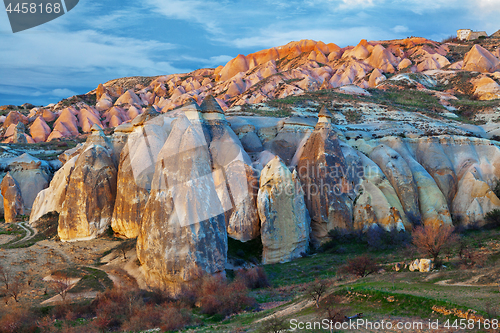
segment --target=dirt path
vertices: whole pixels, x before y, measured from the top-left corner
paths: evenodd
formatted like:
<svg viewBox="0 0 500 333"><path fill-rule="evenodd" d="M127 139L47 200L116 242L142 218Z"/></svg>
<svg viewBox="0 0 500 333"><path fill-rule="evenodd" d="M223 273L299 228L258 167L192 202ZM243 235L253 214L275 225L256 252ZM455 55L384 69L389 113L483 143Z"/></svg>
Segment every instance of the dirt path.
<svg viewBox="0 0 500 333"><path fill-rule="evenodd" d="M26 222L19 222L16 224L22 228L22 229L26 231L26 235L21 239L17 241L10 244L10 245L14 245L28 240L32 239L37 233L36 229L31 228L30 226L26 225Z"/></svg>

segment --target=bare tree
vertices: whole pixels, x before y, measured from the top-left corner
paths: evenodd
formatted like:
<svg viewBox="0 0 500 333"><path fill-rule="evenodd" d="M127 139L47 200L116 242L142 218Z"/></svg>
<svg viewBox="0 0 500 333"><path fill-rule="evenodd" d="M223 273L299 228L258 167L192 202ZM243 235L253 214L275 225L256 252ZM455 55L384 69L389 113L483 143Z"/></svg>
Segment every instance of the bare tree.
<svg viewBox="0 0 500 333"><path fill-rule="evenodd" d="M14 279L10 285L8 290L7 291L7 295L11 297L15 300L16 303L19 302L19 297L21 293L23 288L23 284L22 277L19 275L14 278Z"/></svg>
<svg viewBox="0 0 500 333"><path fill-rule="evenodd" d="M346 314L349 309L346 307L338 307L338 304L341 304L341 300L339 296L335 296L331 301L327 303L324 309L321 314L321 319L328 319L330 326L330 332L333 332L334 325L339 322L341 323L346 320Z"/></svg>
<svg viewBox="0 0 500 333"><path fill-rule="evenodd" d="M443 225L439 226L431 225L426 225L424 226L420 226L415 229L412 234L413 238L412 242L420 253L428 255L432 257L434 262L437 263L438 257L442 250L452 245L457 242L458 238L453 232L454 228L449 225Z"/></svg>
<svg viewBox="0 0 500 333"><path fill-rule="evenodd" d="M10 275L10 271L2 266L0 266L0 279L4 284L6 292L7 291L9 290Z"/></svg>
<svg viewBox="0 0 500 333"><path fill-rule="evenodd" d="M316 307L319 308L319 303L321 298L327 290L329 284L328 282L324 280L320 280L316 279L309 288L307 292L310 297L314 302L315 300Z"/></svg>
<svg viewBox="0 0 500 333"><path fill-rule="evenodd" d="M68 275L62 274L54 278L53 282L55 291L60 295L63 301L63 303L66 299L67 293L71 286L72 285L71 280L72 279L67 276Z"/></svg>
<svg viewBox="0 0 500 333"><path fill-rule="evenodd" d="M349 259L347 263L341 269L341 270L359 277L364 277L368 275L377 271L379 267L375 259L369 255L365 254L360 256Z"/></svg>

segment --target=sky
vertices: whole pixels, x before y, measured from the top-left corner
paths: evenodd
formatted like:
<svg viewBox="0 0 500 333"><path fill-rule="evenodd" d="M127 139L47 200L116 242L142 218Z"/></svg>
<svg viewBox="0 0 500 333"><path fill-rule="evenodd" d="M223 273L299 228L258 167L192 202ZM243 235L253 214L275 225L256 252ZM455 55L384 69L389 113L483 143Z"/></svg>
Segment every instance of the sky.
<svg viewBox="0 0 500 333"><path fill-rule="evenodd" d="M489 35L500 29L500 0L478 0L474 1L452 0L263 0L136 0L108 0L104 1L80 0L75 8L61 17L40 26L13 34L6 13L0 10L0 105L10 104L19 105L27 102L37 105L46 105L77 94L83 94L112 79L129 76L150 76L189 72L195 69L223 65L239 54L245 54L303 39L321 40L326 43L332 42L342 47L357 44L361 39L382 40L419 36L438 41L455 34L457 29L485 30Z"/></svg>

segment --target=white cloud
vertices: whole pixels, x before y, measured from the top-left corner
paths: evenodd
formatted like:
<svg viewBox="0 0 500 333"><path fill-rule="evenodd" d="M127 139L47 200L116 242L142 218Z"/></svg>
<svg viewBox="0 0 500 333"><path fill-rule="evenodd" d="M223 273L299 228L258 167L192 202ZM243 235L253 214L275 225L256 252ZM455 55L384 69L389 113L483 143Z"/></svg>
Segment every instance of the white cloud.
<svg viewBox="0 0 500 333"><path fill-rule="evenodd" d="M392 28L392 30L393 32L398 33L405 33L409 31L408 27L403 25L398 25Z"/></svg>
<svg viewBox="0 0 500 333"><path fill-rule="evenodd" d="M222 2L194 0L170 0L166 1L162 0L146 0L145 3L152 7L152 10L165 16L165 17L182 20L193 22L200 24L208 31L215 34L219 34L223 33L223 29L219 25L218 18L223 18L227 15L221 15L224 7Z"/></svg>
<svg viewBox="0 0 500 333"><path fill-rule="evenodd" d="M129 37L117 37L90 30L86 30L74 32L44 32L28 30L17 34L7 34L0 36L2 43L0 50L0 71L4 80L8 79L9 85L20 87L36 87L47 96L66 97L76 94L75 88L90 87L114 78L137 75L148 76L183 72L188 70L174 67L171 63L159 57L162 53L176 51L174 45L151 40L145 40ZM0 93L5 93L4 89L0 86ZM82 94L87 91L77 91Z"/></svg>
<svg viewBox="0 0 500 333"><path fill-rule="evenodd" d="M325 29L303 30L281 31L273 26L260 31L259 33L251 37L235 39L233 42L236 47L241 48L247 48L252 47L257 49L260 47L266 48L278 46L286 44L291 41L297 41L303 39L311 39L328 43L332 42L342 47L351 44L356 43L362 39L375 40L386 39L393 38L393 34L375 27L366 27L362 26L358 27L335 29Z"/></svg>
<svg viewBox="0 0 500 333"><path fill-rule="evenodd" d="M439 10L453 9L460 5L460 1L456 0L398 0L393 1L393 5L398 6L404 9L410 10L416 14L421 15L431 12L435 12Z"/></svg>
<svg viewBox="0 0 500 333"><path fill-rule="evenodd" d="M59 88L53 90L48 93L49 95L62 98L65 98L76 95L77 93L69 89L65 88Z"/></svg>

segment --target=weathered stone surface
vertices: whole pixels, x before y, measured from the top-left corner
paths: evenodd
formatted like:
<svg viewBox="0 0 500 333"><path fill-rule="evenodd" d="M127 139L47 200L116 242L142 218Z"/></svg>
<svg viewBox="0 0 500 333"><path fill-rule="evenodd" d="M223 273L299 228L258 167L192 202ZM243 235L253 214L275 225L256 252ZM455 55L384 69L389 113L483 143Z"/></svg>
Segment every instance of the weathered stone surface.
<svg viewBox="0 0 500 333"><path fill-rule="evenodd" d="M493 72L500 69L500 60L497 58L487 50L481 46L476 44L471 49L465 56L464 59L463 69L468 71L489 72Z"/></svg>
<svg viewBox="0 0 500 333"><path fill-rule="evenodd" d="M138 125L128 137L127 143L121 153L117 179L117 193L111 226L114 232L122 236L129 238L134 238L138 236L143 212L151 189L151 182L153 177L158 155L168 136L168 132L161 126L154 124L144 126Z"/></svg>
<svg viewBox="0 0 500 333"><path fill-rule="evenodd" d="M476 97L480 100L489 100L500 99L500 85L496 81L489 77L483 76L478 79L473 81L474 87L474 93Z"/></svg>
<svg viewBox="0 0 500 333"><path fill-rule="evenodd" d="M10 223L15 222L16 216L24 214L24 206L23 199L21 194L21 190L16 180L8 173L7 173L0 184L1 193L3 197L4 213L4 218L6 223Z"/></svg>
<svg viewBox="0 0 500 333"><path fill-rule="evenodd" d="M33 123L30 128L30 133L34 141L38 143L39 142L43 142L47 139L51 132L50 128L45 121L43 117L40 116L36 118L36 119Z"/></svg>
<svg viewBox="0 0 500 333"><path fill-rule="evenodd" d="M406 162L412 173L414 182L416 186L419 200L419 208L422 219L423 225L430 225L439 226L443 224L451 225L452 223L447 201L445 197L430 174L414 159L404 141L399 138L392 138L384 141L388 145L400 154L400 155Z"/></svg>
<svg viewBox="0 0 500 333"><path fill-rule="evenodd" d="M252 165L250 158L243 148L237 136L224 120L212 120L207 122L207 131L210 137L210 142L209 147L213 162L213 173L216 184L217 191L226 213L228 236L241 241L247 241L258 237L260 228L259 218L256 201L257 193L259 186Z"/></svg>
<svg viewBox="0 0 500 333"><path fill-rule="evenodd" d="M107 149L98 145L91 145L82 152L77 159L68 185L64 202L62 206L59 218L58 234L62 241L71 241L86 240L94 238L103 233L110 226L116 193L116 169Z"/></svg>
<svg viewBox="0 0 500 333"><path fill-rule="evenodd" d="M26 153L12 160L9 166L11 175L17 182L19 186L23 200L25 211L30 212L34 201L39 192L48 187L50 178L50 174L48 170L48 166L46 162L42 165L42 161L29 155Z"/></svg>
<svg viewBox="0 0 500 333"><path fill-rule="evenodd" d="M490 187L482 178L478 169L473 167L466 173L459 182L458 187L459 188L452 204L452 211L454 215L461 218L464 225L477 224L481 225L484 221L484 215L488 212L500 208L500 200L493 192Z"/></svg>
<svg viewBox="0 0 500 333"><path fill-rule="evenodd" d="M419 207L419 203L418 190L414 180L412 172L406 161L402 158L400 154L387 145L379 145L373 150L369 156L381 169L395 190L409 220L414 225L420 225L422 220Z"/></svg>
<svg viewBox="0 0 500 333"><path fill-rule="evenodd" d="M416 151L416 159L429 173L433 178L447 200L448 205L451 206L452 201L457 191L458 180L451 162L440 143L439 138L427 138L418 140Z"/></svg>
<svg viewBox="0 0 500 333"><path fill-rule="evenodd" d="M223 208L217 193L212 172L212 162L203 130L200 124L192 123L184 116L172 123L172 130L160 153L151 187L151 192L143 214L141 228L137 242L137 252L146 281L149 285L162 287L174 293L178 285L198 278L201 271L210 274L224 272L227 256L227 234Z"/></svg>
<svg viewBox="0 0 500 333"><path fill-rule="evenodd" d="M388 231L394 228L401 230L412 227L405 214L396 192L379 167L365 155L344 143L341 143L341 148L346 160L347 165L350 167L349 172L354 175L354 192L356 196L354 208L354 225L355 229L367 229L372 227L376 224Z"/></svg>
<svg viewBox="0 0 500 333"><path fill-rule="evenodd" d="M23 123L21 122L20 122L16 124L14 131L13 140L12 138L12 143L19 144L24 144L28 143L27 140L25 132L25 127Z"/></svg>
<svg viewBox="0 0 500 333"><path fill-rule="evenodd" d="M260 187L258 195L258 206L261 223L261 229L263 248L263 254L262 259L264 264L269 264L281 262L286 262L299 257L302 252L306 252L309 241L310 218L306 207L300 182L295 171L293 175L279 157L275 157L263 169L260 180Z"/></svg>
<svg viewBox="0 0 500 333"><path fill-rule="evenodd" d="M33 204L30 216L30 223L33 227L37 227L37 221L44 215L51 212L55 212L60 213L62 208L63 203L66 197L66 192L70 179L71 174L79 155L76 155L68 160L55 174L48 188L39 192Z"/></svg>
<svg viewBox="0 0 500 333"><path fill-rule="evenodd" d="M297 166L298 173L305 192L305 200L311 219L312 239L317 242L324 240L330 230L337 228L347 230L353 230L352 215L352 202L348 194L352 189L353 181L348 174L348 169L337 136L330 123L319 123L305 145Z"/></svg>

